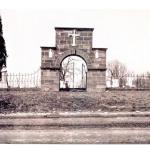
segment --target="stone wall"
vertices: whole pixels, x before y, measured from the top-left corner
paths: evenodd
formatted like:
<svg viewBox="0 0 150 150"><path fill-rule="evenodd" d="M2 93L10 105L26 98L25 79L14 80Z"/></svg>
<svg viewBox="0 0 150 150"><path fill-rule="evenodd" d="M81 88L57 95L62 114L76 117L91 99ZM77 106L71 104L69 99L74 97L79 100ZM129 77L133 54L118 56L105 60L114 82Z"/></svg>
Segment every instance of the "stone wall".
<svg viewBox="0 0 150 150"><path fill-rule="evenodd" d="M98 92L104 90L106 88L105 77L105 71L95 70L89 70L87 76L87 91L90 92Z"/></svg>
<svg viewBox="0 0 150 150"><path fill-rule="evenodd" d="M47 70L42 70L41 73L41 88L45 90L46 91L50 91L48 90L53 91L59 91L59 70L53 70L45 69Z"/></svg>

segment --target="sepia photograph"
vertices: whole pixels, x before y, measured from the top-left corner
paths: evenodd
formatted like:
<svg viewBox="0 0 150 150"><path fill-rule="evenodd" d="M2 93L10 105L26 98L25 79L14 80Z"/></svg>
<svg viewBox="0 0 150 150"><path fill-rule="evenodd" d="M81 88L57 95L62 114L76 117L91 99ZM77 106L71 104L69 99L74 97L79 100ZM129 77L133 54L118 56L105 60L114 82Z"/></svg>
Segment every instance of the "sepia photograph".
<svg viewBox="0 0 150 150"><path fill-rule="evenodd" d="M55 9L25 8L0 8L0 143L3 144L150 144L150 9L89 9L85 9L53 8Z"/></svg>

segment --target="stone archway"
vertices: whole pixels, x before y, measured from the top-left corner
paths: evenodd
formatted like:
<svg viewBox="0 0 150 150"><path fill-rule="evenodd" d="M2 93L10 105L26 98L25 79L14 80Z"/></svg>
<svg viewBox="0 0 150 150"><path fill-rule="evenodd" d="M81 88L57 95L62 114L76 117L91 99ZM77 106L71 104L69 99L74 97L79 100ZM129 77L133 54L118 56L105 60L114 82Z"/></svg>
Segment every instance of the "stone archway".
<svg viewBox="0 0 150 150"><path fill-rule="evenodd" d="M42 51L41 64L41 86L42 90L53 91L59 91L59 76L61 63L65 57L73 55L76 56L80 56L86 62L87 66L88 73L87 74L87 91L99 92L100 90L104 90L106 87L106 52L107 48L92 48L93 28L71 28L57 27L55 28L56 32L56 47L41 47Z"/></svg>

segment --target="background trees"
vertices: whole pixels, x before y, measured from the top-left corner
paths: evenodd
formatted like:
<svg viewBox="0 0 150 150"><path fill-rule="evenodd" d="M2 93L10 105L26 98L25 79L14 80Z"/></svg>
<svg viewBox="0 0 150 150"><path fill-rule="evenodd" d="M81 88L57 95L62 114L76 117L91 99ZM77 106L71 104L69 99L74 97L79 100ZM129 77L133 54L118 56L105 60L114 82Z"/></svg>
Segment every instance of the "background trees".
<svg viewBox="0 0 150 150"><path fill-rule="evenodd" d="M0 18L0 81L2 78L2 71L3 67L6 67L6 62L7 54L5 45L5 41L3 37L2 22L1 15Z"/></svg>
<svg viewBox="0 0 150 150"><path fill-rule="evenodd" d="M142 88L147 89L145 88L149 89L150 87L150 72L148 72L140 74L131 73L124 64L117 60L112 60L114 61L110 61L107 65L107 78L109 82L109 87L112 86L110 87L115 87L124 88L122 87L129 88L135 88L139 89Z"/></svg>
<svg viewBox="0 0 150 150"><path fill-rule="evenodd" d="M113 79L117 79L119 83L119 87L127 86L126 85L126 81L127 83L126 77L127 73L127 69L125 65L117 60L112 60L114 61L109 62L107 68L108 75L110 76L111 80L111 87L113 83Z"/></svg>

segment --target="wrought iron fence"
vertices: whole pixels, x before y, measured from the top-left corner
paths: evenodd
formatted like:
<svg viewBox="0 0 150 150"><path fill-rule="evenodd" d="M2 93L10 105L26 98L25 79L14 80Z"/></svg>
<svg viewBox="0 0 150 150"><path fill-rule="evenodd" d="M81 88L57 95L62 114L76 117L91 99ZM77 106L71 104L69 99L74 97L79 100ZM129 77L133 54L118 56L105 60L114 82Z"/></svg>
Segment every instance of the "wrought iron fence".
<svg viewBox="0 0 150 150"><path fill-rule="evenodd" d="M39 69L33 73L30 74L26 73L20 73L14 74L16 73L9 73L6 71L2 72L2 77L0 83L0 88L39 88L41 83L40 82L40 69Z"/></svg>
<svg viewBox="0 0 150 150"><path fill-rule="evenodd" d="M122 88L137 89L150 89L150 75L144 74L139 75L137 74L138 75L132 74L127 74L127 75L119 77L107 76L106 79L106 84L108 88Z"/></svg>
<svg viewBox="0 0 150 150"><path fill-rule="evenodd" d="M7 73L6 71L2 72L2 78L0 82L0 88L4 88L5 89L10 88L8 89L15 88L40 88L41 86L41 72L39 68L38 70L33 73L29 74L25 73L26 74L20 73L16 74L12 73ZM120 77L114 77L107 75L106 78L106 84L107 88L127 89L149 89L150 91L150 75L145 74L139 75L131 74L127 74L127 75Z"/></svg>

